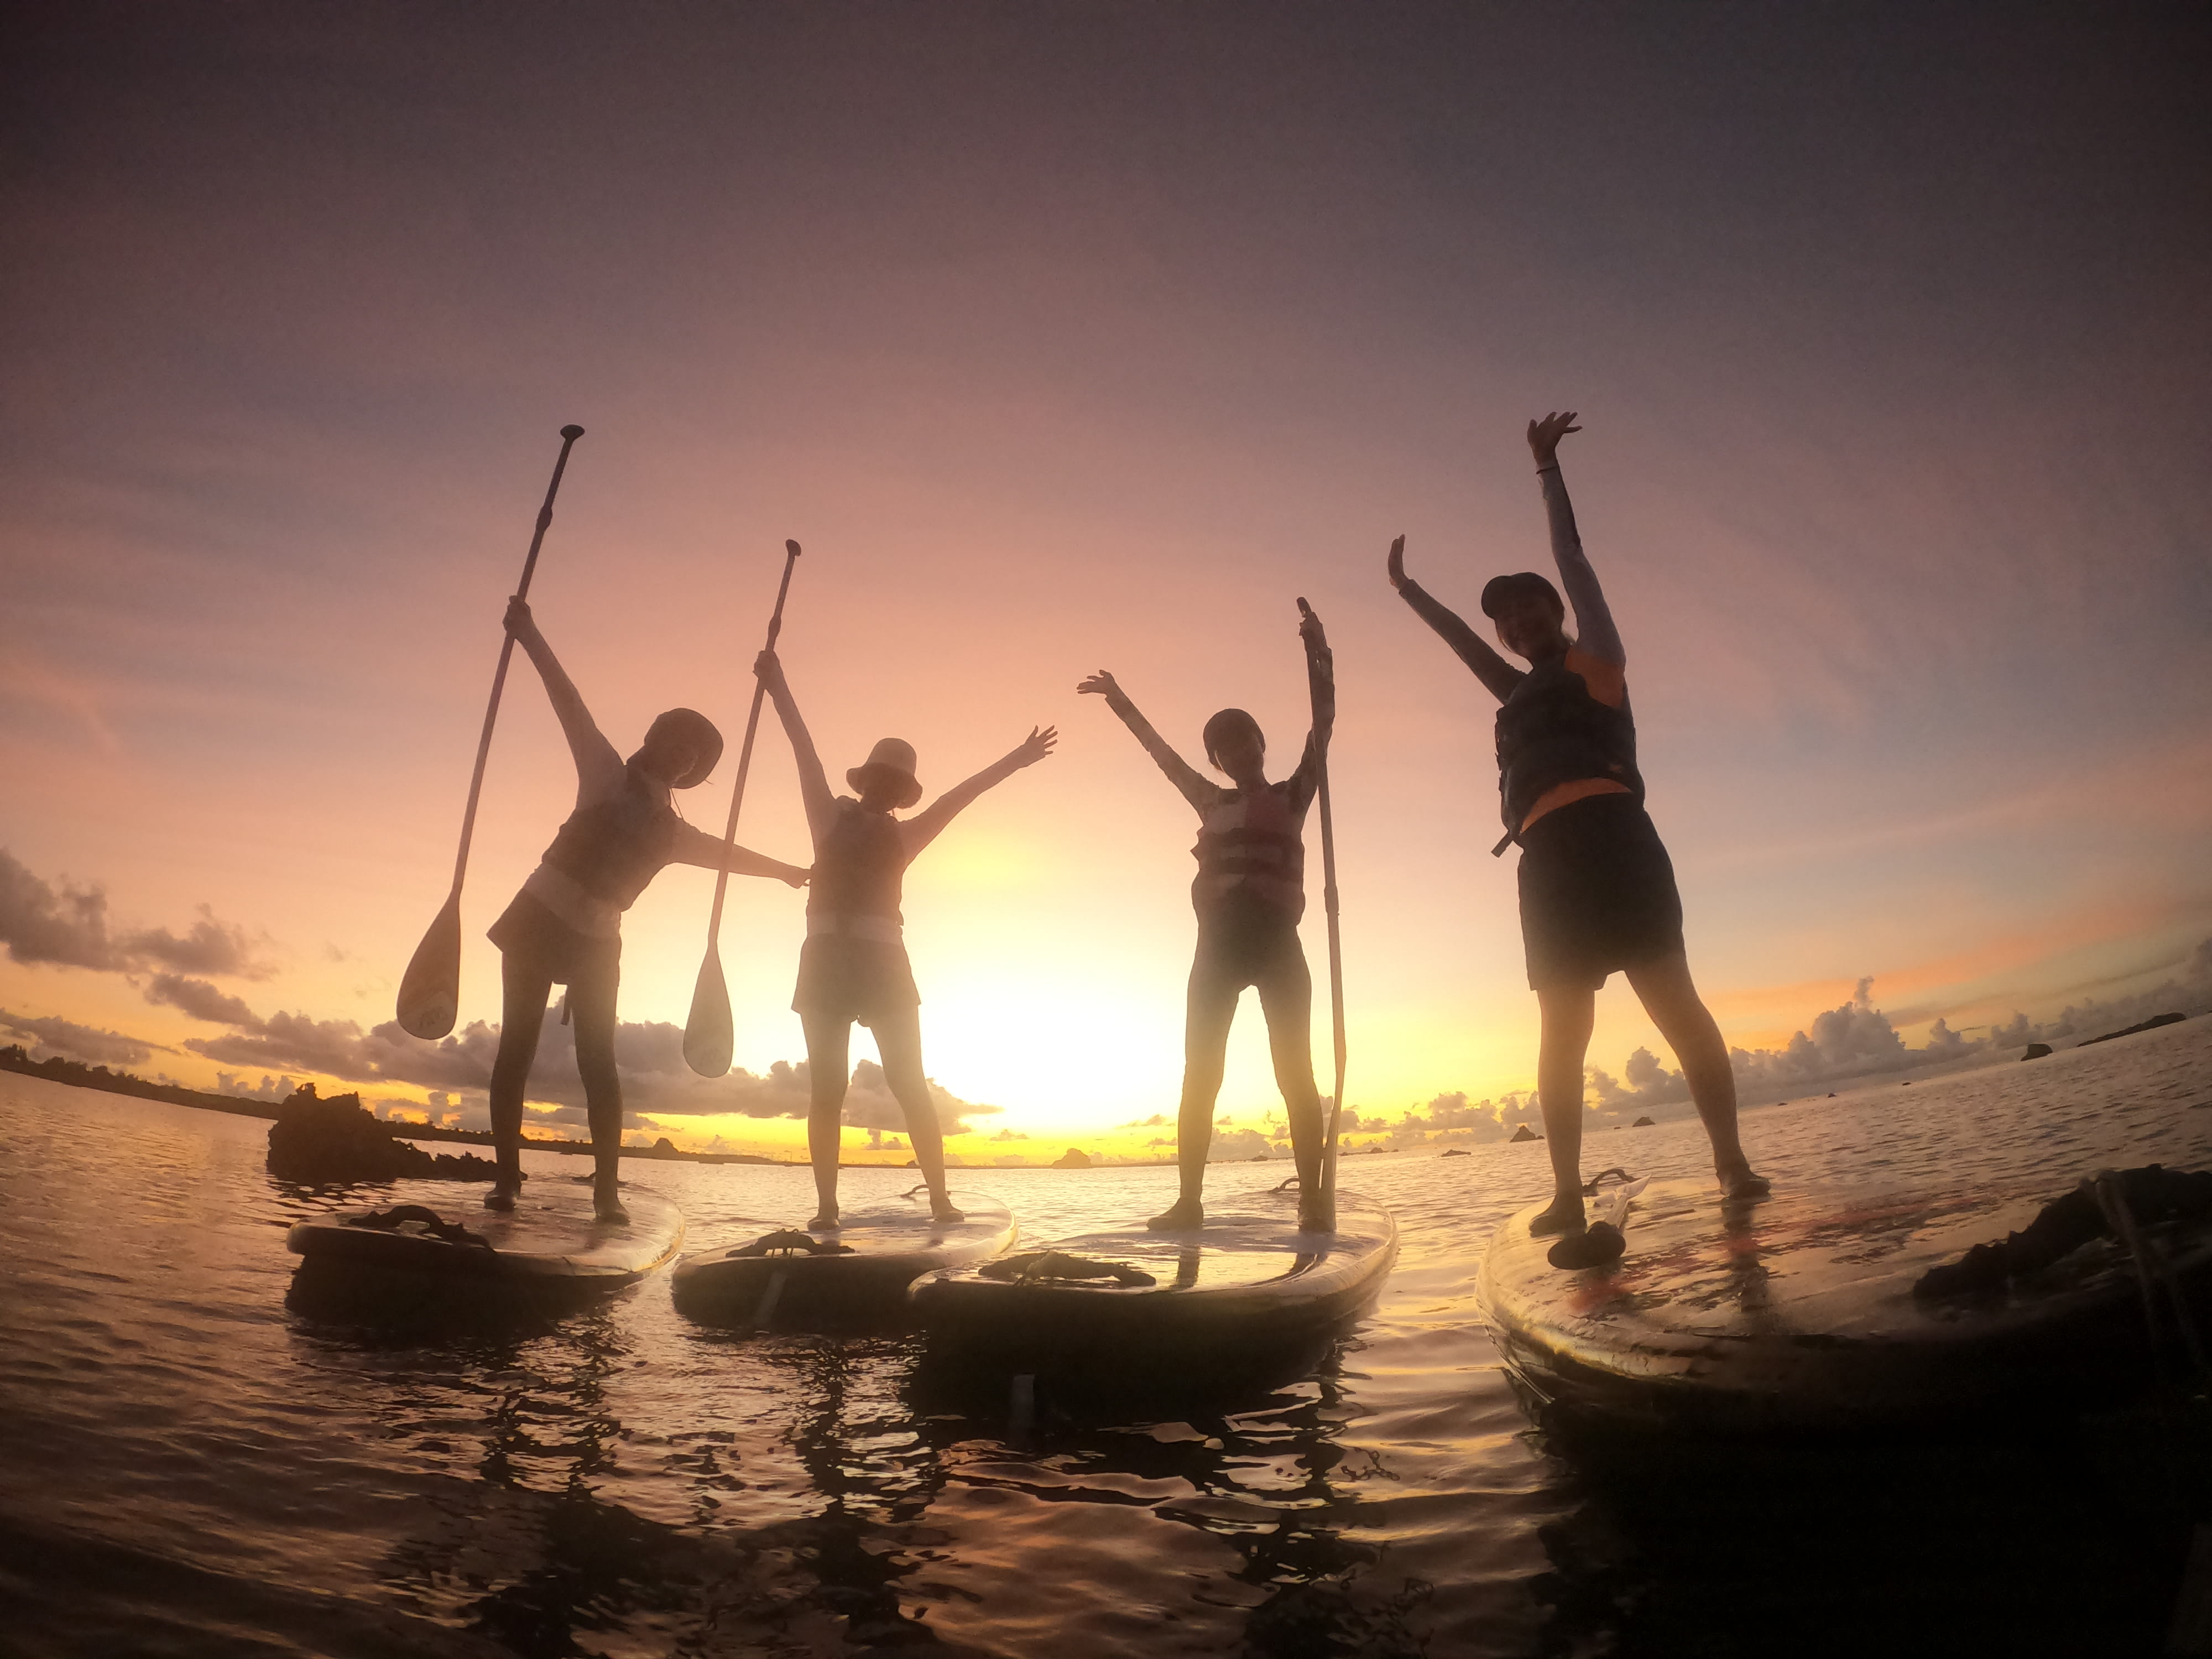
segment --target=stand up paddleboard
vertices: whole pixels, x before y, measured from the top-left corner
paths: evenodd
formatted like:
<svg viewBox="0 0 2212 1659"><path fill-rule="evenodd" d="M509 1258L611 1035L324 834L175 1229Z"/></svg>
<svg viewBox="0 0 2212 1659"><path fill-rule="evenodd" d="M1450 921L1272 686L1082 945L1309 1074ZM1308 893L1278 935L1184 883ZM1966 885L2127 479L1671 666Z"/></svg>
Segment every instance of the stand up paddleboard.
<svg viewBox="0 0 2212 1659"><path fill-rule="evenodd" d="M436 1206L402 1201L374 1210L301 1222L289 1230L288 1246L303 1259L301 1274L325 1285L379 1282L394 1288L532 1297L599 1295L625 1288L669 1263L679 1250L685 1226L677 1206L647 1189L624 1183L621 1195L630 1218L627 1224L604 1224L594 1218L590 1179L540 1177L527 1181L511 1212L441 1200Z"/></svg>
<svg viewBox="0 0 2212 1659"><path fill-rule="evenodd" d="M768 1229L748 1243L686 1258L674 1269L672 1294L678 1310L703 1322L763 1328L772 1323L866 1322L904 1316L908 1286L932 1270L963 1267L1000 1255L1013 1243L1018 1229L1006 1206L983 1194L954 1192L950 1197L967 1218L945 1224L933 1220L926 1195L919 1189L889 1206L844 1217L841 1227L812 1232L794 1229Z"/></svg>
<svg viewBox="0 0 2212 1659"><path fill-rule="evenodd" d="M2048 1182L1916 1196L1784 1188L1755 1204L1729 1204L1708 1181L1653 1181L1626 1206L1623 1254L1607 1265L1562 1269L1547 1260L1558 1240L1529 1236L1534 1206L1501 1225L1488 1249L1479 1280L1480 1305L1510 1369L1540 1406L1594 1426L1734 1432L1893 1425L2093 1401L2154 1377L2152 1328L2164 1319L2169 1338L2180 1334L2171 1301L2205 1304L2212 1290L2212 1224L2204 1220L2096 1231L2095 1194L2072 1201L2090 1221L2063 1254L2013 1274L1961 1270L1967 1252L2028 1228L2057 1194ZM2138 1253L2154 1255L2151 1285L2136 1276Z"/></svg>
<svg viewBox="0 0 2212 1659"><path fill-rule="evenodd" d="M1397 1231L1389 1212L1349 1193L1339 1195L1334 1233L1304 1233L1297 1225L1295 1192L1243 1194L1211 1209L1201 1230L1157 1233L1141 1225L1065 1239L1048 1249L1027 1249L975 1267L933 1274L915 1285L911 1297L934 1360L1018 1374L1097 1380L1163 1367L1253 1364L1328 1334L1373 1301L1395 1255Z"/></svg>

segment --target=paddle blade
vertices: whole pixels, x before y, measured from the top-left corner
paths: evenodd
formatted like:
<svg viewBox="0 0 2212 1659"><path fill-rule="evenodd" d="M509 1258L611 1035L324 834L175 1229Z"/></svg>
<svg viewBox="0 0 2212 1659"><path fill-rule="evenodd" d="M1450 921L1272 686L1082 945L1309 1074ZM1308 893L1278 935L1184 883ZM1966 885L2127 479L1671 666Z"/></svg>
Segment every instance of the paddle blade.
<svg viewBox="0 0 2212 1659"><path fill-rule="evenodd" d="M685 1060L694 1072L706 1078L720 1077L729 1070L734 1048L730 1003L718 951L710 948L702 962L685 1029L683 1048Z"/></svg>
<svg viewBox="0 0 2212 1659"><path fill-rule="evenodd" d="M418 1038L435 1040L450 1034L457 1018L461 936L458 890L449 896L421 941L404 975L397 997L397 1019L404 1031Z"/></svg>

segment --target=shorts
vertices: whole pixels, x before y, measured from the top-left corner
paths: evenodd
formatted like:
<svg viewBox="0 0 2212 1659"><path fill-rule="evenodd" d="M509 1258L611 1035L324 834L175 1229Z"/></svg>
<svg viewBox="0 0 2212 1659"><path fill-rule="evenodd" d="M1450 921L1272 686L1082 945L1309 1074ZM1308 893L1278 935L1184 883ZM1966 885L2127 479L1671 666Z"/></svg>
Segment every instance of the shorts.
<svg viewBox="0 0 2212 1659"><path fill-rule="evenodd" d="M839 933L810 935L804 943L792 1007L803 1016L851 1020L872 1028L881 1020L916 1007L921 1000L904 945L857 938Z"/></svg>
<svg viewBox="0 0 2212 1659"><path fill-rule="evenodd" d="M1210 983L1232 986L1238 990L1256 984L1293 965L1304 970L1304 960L1297 917L1241 885L1230 888L1200 920L1194 968L1194 974L1203 973Z"/></svg>
<svg viewBox="0 0 2212 1659"><path fill-rule="evenodd" d="M1683 952L1682 912L1671 861L1644 807L1631 794L1601 794L1575 801L1547 813L1523 834L1517 875L1528 982L1536 990L1573 986L1601 987L1610 972Z"/></svg>
<svg viewBox="0 0 2212 1659"><path fill-rule="evenodd" d="M618 982L621 942L618 937L604 939L584 934L557 916L534 895L523 890L487 931L487 937L516 965L543 972L551 983L568 985Z"/></svg>

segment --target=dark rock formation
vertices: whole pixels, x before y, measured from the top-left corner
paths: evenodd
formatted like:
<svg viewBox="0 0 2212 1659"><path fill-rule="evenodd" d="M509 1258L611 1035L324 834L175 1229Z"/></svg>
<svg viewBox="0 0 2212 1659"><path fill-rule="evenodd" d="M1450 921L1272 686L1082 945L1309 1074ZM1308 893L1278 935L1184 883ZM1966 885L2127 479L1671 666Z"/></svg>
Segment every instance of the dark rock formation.
<svg viewBox="0 0 2212 1659"><path fill-rule="evenodd" d="M1092 1160L1086 1153L1078 1149L1071 1147L1066 1149L1051 1167L1067 1169L1081 1169L1091 1167Z"/></svg>
<svg viewBox="0 0 2212 1659"><path fill-rule="evenodd" d="M363 1106L356 1092L320 1099L313 1084L306 1084L284 1102L270 1132L267 1168L277 1178L311 1185L388 1181L402 1177L477 1181L491 1181L496 1171L493 1162L471 1155L434 1157L398 1137Z"/></svg>
<svg viewBox="0 0 2212 1659"><path fill-rule="evenodd" d="M1454 1147L1446 1149L1439 1155L1444 1158L1466 1157L1470 1155L1465 1149Z"/></svg>
<svg viewBox="0 0 2212 1659"><path fill-rule="evenodd" d="M2021 1057L2022 1060L2030 1060L2049 1055L2053 1051L2049 1045L2040 1042L2031 1042L2027 1047Z"/></svg>
<svg viewBox="0 0 2212 1659"><path fill-rule="evenodd" d="M2130 1026L2083 1041L2076 1047L2084 1047L2136 1034L2183 1021L2185 1016L2179 1012L2168 1012L2158 1015Z"/></svg>
<svg viewBox="0 0 2212 1659"><path fill-rule="evenodd" d="M1655 1121L1650 1115L1642 1115L1634 1121L1630 1127L1655 1127Z"/></svg>
<svg viewBox="0 0 2212 1659"><path fill-rule="evenodd" d="M1514 1134L1509 1138L1509 1144L1537 1140L1542 1138L1533 1132L1526 1123L1517 1127Z"/></svg>

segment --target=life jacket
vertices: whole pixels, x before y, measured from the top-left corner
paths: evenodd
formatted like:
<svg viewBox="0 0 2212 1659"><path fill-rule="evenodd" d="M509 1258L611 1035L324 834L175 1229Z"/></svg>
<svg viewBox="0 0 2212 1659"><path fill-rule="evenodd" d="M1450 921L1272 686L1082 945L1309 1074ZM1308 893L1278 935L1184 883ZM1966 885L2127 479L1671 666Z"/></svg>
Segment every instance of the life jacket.
<svg viewBox="0 0 2212 1659"><path fill-rule="evenodd" d="M1517 835L1530 810L1547 792L1561 784L1588 778L1608 779L1624 785L1640 802L1645 787L1636 764L1634 724L1627 707L1613 708L1591 695L1584 680L1561 659L1531 668L1499 708L1495 723L1496 750L1500 770L1501 809L1509 842Z"/></svg>
<svg viewBox="0 0 2212 1659"><path fill-rule="evenodd" d="M838 930L838 925L864 921L875 926L845 928L862 937L902 925L902 872L908 860L898 824L890 813L866 810L854 799L842 796L836 802L836 817L817 847L806 910L810 933Z"/></svg>
<svg viewBox="0 0 2212 1659"><path fill-rule="evenodd" d="M628 909L671 856L681 819L653 787L641 781L635 770L626 769L623 789L609 799L578 809L565 821L543 856L544 862L569 878L587 894L620 911Z"/></svg>
<svg viewBox="0 0 2212 1659"><path fill-rule="evenodd" d="M1193 884L1193 902L1202 915L1211 911L1231 889L1241 885L1296 920L1304 910L1302 815L1291 803L1291 783L1286 779L1251 792L1230 791L1202 815L1200 833L1192 853L1200 867Z"/></svg>

